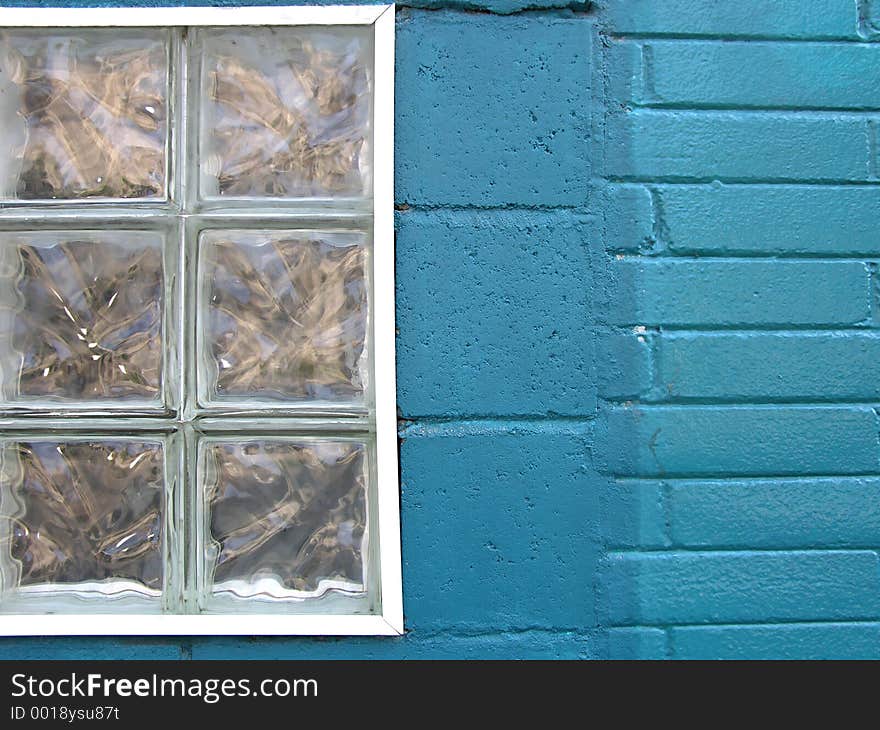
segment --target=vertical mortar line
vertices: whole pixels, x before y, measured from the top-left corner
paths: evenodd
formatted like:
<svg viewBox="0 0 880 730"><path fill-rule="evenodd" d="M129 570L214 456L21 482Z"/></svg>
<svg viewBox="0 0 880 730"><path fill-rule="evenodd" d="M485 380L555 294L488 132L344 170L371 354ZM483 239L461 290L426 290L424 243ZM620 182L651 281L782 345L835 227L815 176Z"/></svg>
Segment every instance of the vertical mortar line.
<svg viewBox="0 0 880 730"><path fill-rule="evenodd" d="M878 280L878 262L874 261L866 261L865 266L868 273L869 316L866 324L872 328L877 328L880 324L880 280Z"/></svg>
<svg viewBox="0 0 880 730"><path fill-rule="evenodd" d="M872 410L874 416L875 430L875 447L876 451L875 455L876 459L876 463L880 466L880 407L873 407Z"/></svg>
<svg viewBox="0 0 880 730"><path fill-rule="evenodd" d="M672 487L668 482L662 481L660 486L661 511L663 519L663 535L665 547L669 548L673 548L677 547L673 537L672 526Z"/></svg>
<svg viewBox="0 0 880 730"><path fill-rule="evenodd" d="M640 46L641 56L641 63L642 87L644 94L644 98L640 101L649 104L659 101L656 93L654 73L654 60L653 47L648 43Z"/></svg>
<svg viewBox="0 0 880 730"><path fill-rule="evenodd" d="M860 37L867 40L876 40L880 35L880 26L874 16L874 4L877 0L858 0L857 9L857 32Z"/></svg>
<svg viewBox="0 0 880 730"><path fill-rule="evenodd" d="M644 326L636 326L637 337L646 344L648 352L648 368L647 389L642 393L644 400L651 402L662 400L664 390L661 382L660 352L662 346L660 338L661 332L660 327L655 327L649 330Z"/></svg>
<svg viewBox="0 0 880 730"><path fill-rule="evenodd" d="M878 132L876 119L868 119L866 125L866 131L868 158L867 168L868 170L868 178L873 181L878 180Z"/></svg>
<svg viewBox="0 0 880 730"><path fill-rule="evenodd" d="M668 244L668 229L665 222L665 217L662 197L660 192L655 186L648 186L648 191L651 201L652 223L652 236L653 244L651 248L651 253L661 253L666 251Z"/></svg>
<svg viewBox="0 0 880 730"><path fill-rule="evenodd" d="M671 628L668 626L663 626L662 628L665 638L665 659L674 659L674 648Z"/></svg>

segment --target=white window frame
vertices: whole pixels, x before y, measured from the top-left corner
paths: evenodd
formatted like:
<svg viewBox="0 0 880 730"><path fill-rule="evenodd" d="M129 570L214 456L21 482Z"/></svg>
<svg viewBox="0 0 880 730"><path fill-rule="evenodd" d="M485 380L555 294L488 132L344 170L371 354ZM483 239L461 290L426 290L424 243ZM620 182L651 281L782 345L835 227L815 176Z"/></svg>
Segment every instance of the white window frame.
<svg viewBox="0 0 880 730"><path fill-rule="evenodd" d="M239 614L235 615L115 614L0 615L0 635L399 635L404 634L401 563L395 353L395 306L393 188L394 57L395 5L364 6L88 8L0 8L0 28L147 27L327 25L372 25L375 36L373 231L375 414L382 615Z"/></svg>

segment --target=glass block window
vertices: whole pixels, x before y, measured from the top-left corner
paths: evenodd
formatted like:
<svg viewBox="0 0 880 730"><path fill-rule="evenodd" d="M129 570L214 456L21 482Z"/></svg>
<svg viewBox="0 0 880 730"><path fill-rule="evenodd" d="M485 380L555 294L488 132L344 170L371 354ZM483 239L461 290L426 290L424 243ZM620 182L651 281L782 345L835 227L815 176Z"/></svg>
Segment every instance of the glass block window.
<svg viewBox="0 0 880 730"><path fill-rule="evenodd" d="M393 6L345 7L100 9L0 9L0 474L0 634L106 633L391 634L402 632L394 359L393 200Z"/></svg>

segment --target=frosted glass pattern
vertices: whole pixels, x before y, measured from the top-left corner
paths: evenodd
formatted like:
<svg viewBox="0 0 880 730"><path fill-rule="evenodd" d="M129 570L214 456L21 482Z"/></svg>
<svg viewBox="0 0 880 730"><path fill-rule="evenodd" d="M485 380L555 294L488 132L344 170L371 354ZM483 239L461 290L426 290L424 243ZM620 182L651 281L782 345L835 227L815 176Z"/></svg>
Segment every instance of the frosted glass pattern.
<svg viewBox="0 0 880 730"><path fill-rule="evenodd" d="M384 592L381 575L398 575L380 549L379 465L393 470L394 452L377 443L376 422L393 426L393 243L390 163L380 159L378 201L374 192L374 143L390 158L393 135L388 109L375 109L377 67L391 76L392 56L373 47L377 32L391 41L393 14L382 7L284 8L277 19L327 25L183 26L153 10L100 9L100 23L121 19L118 27L0 29L0 634L68 631L133 630L180 632L190 620L171 620L159 614L211 614L192 625L261 631L259 621L235 623L229 616L259 614L268 633L297 633L331 625L314 617L355 617L336 625L387 634L399 605L396 593ZM178 19L245 23L248 10L182 9ZM385 78L377 89L387 107L394 85ZM377 354L384 357L389 377L376 373ZM168 27L127 27L144 18ZM7 20L30 22L30 9ZM377 348L376 310L383 315ZM253 18L275 18L262 8Z"/></svg>
<svg viewBox="0 0 880 730"><path fill-rule="evenodd" d="M48 402L66 404L102 403L122 408L127 403L150 403L161 399L163 359L162 317L164 304L163 235L157 232L136 231L96 232L43 231L39 232L0 232L0 371L4 403L23 406Z"/></svg>
<svg viewBox="0 0 880 730"><path fill-rule="evenodd" d="M216 596L273 600L317 598L328 591L361 592L365 589L364 558L367 524L366 470L365 443L332 440L282 441L268 440L213 442L204 445L201 462L206 538L205 560L208 570L206 593Z"/></svg>
<svg viewBox="0 0 880 730"><path fill-rule="evenodd" d="M91 440L32 440L4 441L0 455L0 611L10 601L19 608L22 598L37 603L54 598L96 599L123 596L157 599L162 594L164 573L162 548L165 507L162 444L155 441Z"/></svg>
<svg viewBox="0 0 880 730"><path fill-rule="evenodd" d="M0 121L3 133L0 145L0 198L28 201L55 200L164 198L166 193L169 70L167 33L159 30L113 31L4 31L0 38Z"/></svg>
<svg viewBox="0 0 880 730"><path fill-rule="evenodd" d="M277 405L288 403L362 403L367 367L366 344L368 313L365 235L351 232L210 230L201 234L199 249L200 309L197 319L202 355L202 395L204 404L255 400Z"/></svg>
<svg viewBox="0 0 880 730"><path fill-rule="evenodd" d="M210 198L314 198L359 197L369 194L371 183L370 125L371 111L371 35L368 28L339 28L328 30L311 28L215 29L198 31L196 47L200 52L201 72L200 172L202 196Z"/></svg>

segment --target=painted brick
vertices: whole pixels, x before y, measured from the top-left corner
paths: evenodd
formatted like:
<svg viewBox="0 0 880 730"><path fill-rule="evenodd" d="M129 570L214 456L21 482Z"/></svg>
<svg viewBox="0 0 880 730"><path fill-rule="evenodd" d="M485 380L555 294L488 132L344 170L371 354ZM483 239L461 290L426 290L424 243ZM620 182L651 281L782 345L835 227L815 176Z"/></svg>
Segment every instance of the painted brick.
<svg viewBox="0 0 880 730"><path fill-rule="evenodd" d="M612 474L641 476L786 475L857 474L875 472L879 466L876 416L870 407L706 407L702 406L658 407L616 408L609 415L608 446L603 449L608 469Z"/></svg>
<svg viewBox="0 0 880 730"><path fill-rule="evenodd" d="M664 242L670 250L681 253L732 254L827 254L831 255L880 253L880 231L877 226L880 209L880 187L834 186L713 186L664 186L657 191L665 229Z"/></svg>
<svg viewBox="0 0 880 730"><path fill-rule="evenodd" d="M873 619L880 615L880 566L876 553L867 551L744 552L617 554L610 557L603 576L603 600L607 601L608 617L613 624L723 623L828 620Z"/></svg>
<svg viewBox="0 0 880 730"><path fill-rule="evenodd" d="M604 398L618 400L638 398L647 388L652 378L651 352L647 337L625 333L608 333L600 338L598 350L599 390Z"/></svg>
<svg viewBox="0 0 880 730"><path fill-rule="evenodd" d="M860 0L859 9L859 34L863 39L873 41L880 39L880 4L875 0Z"/></svg>
<svg viewBox="0 0 880 730"><path fill-rule="evenodd" d="M880 545L880 477L853 478L829 477L817 479L693 482L675 482L668 486L670 529L674 545L690 547L772 548L861 547Z"/></svg>
<svg viewBox="0 0 880 730"><path fill-rule="evenodd" d="M553 412L569 415L595 412L594 338L587 325L590 306L589 257L583 220L571 213L497 212L408 212L399 216L397 242L398 403L403 415L498 414L522 415Z"/></svg>
<svg viewBox="0 0 880 730"><path fill-rule="evenodd" d="M401 446L405 609L407 627L418 630L454 629L492 631L527 628L572 629L593 625L595 618L590 586L594 580L598 546L598 493L603 480L588 469L588 449L592 438L581 429L565 430L557 426L517 422L494 427L485 424L408 428Z"/></svg>
<svg viewBox="0 0 880 730"><path fill-rule="evenodd" d="M768 3L761 0L744 0L740 2L718 2L714 0L604 0L603 5L611 28L617 33L691 36L796 38L836 39L855 38L858 24L856 3L821 0L774 0Z"/></svg>
<svg viewBox="0 0 880 730"><path fill-rule="evenodd" d="M18 638L4 637L0 639L0 660L13 660L17 661L54 659L60 660L177 660L182 658L181 641L175 637L163 638L87 637L22 637Z"/></svg>
<svg viewBox="0 0 880 730"><path fill-rule="evenodd" d="M880 108L880 46L873 44L830 44L753 42L652 42L641 45L641 58L637 70L645 69L630 100L645 105L675 105L689 107L742 107L816 109L826 108L862 110Z"/></svg>
<svg viewBox="0 0 880 730"><path fill-rule="evenodd" d="M610 185L605 191L600 205L605 212L605 238L607 249L615 251L638 251L651 248L655 244L654 219L651 193L645 186L625 185Z"/></svg>
<svg viewBox="0 0 880 730"><path fill-rule="evenodd" d="M681 111L639 109L630 113L615 115L609 141L608 166L610 176L623 179L661 180L687 182L789 181L866 181L870 179L871 169L867 123L864 119L822 114L808 116L777 112Z"/></svg>
<svg viewBox="0 0 880 730"><path fill-rule="evenodd" d="M521 12L525 10L558 9L569 9L573 11L584 12L590 10L592 3L588 0L408 0L405 7L398 6L398 15L411 8L438 10L449 9L484 11L501 15ZM155 0L126 1L114 0L81 0L62 2L55 0L4 0L4 5L11 7L73 6L84 7L151 6L158 4ZM162 0L162 6L207 6L234 7L256 5L272 5L266 0ZM309 5L360 5L387 4L387 0L309 0ZM289 0L285 0L274 4L290 4Z"/></svg>
<svg viewBox="0 0 880 730"><path fill-rule="evenodd" d="M813 399L833 401L880 400L880 332L840 333L800 333L667 333L658 339L658 363L659 399L766 400L808 400Z"/></svg>
<svg viewBox="0 0 880 730"><path fill-rule="evenodd" d="M516 13L529 10L556 9L568 9L580 12L588 11L593 3L588 0L485 0L481 1L473 0L416 0L407 2L407 7L435 9L447 9L452 8L466 10L486 11L501 15Z"/></svg>
<svg viewBox="0 0 880 730"><path fill-rule="evenodd" d="M819 624L764 625L703 627L676 627L671 629L673 657L677 659L722 659L839 660L880 659L880 623L825 623Z"/></svg>
<svg viewBox="0 0 880 730"><path fill-rule="evenodd" d="M396 120L396 198L408 204L494 206L513 204L540 205L579 205L585 203L590 174L589 136L590 132L590 30L592 21L589 17L548 15L527 18L412 11L398 24L396 93L399 101Z"/></svg>
<svg viewBox="0 0 880 730"><path fill-rule="evenodd" d="M608 630L607 643L607 658L617 660L653 660L666 658L667 648L667 636L664 630L648 627L623 627Z"/></svg>
<svg viewBox="0 0 880 730"><path fill-rule="evenodd" d="M854 261L827 262L819 261L763 261L651 260L629 258L614 262L618 277L611 315L617 324L710 325L726 326L849 325L864 322L871 313L870 276L864 264Z"/></svg>
<svg viewBox="0 0 880 730"><path fill-rule="evenodd" d="M669 543L665 527L664 500L661 482L646 480L615 480L600 496L602 532L607 546L613 548L628 548L632 547L653 548L667 547Z"/></svg>
<svg viewBox="0 0 880 730"><path fill-rule="evenodd" d="M596 658L595 639L588 632L544 631L522 631L466 636L444 633L426 634L422 632L410 632L403 638L370 638L354 637L311 640L301 638L251 639L195 638L192 642L192 658L196 660L301 660L370 659L387 660L402 659L461 660L521 659L570 660Z"/></svg>

